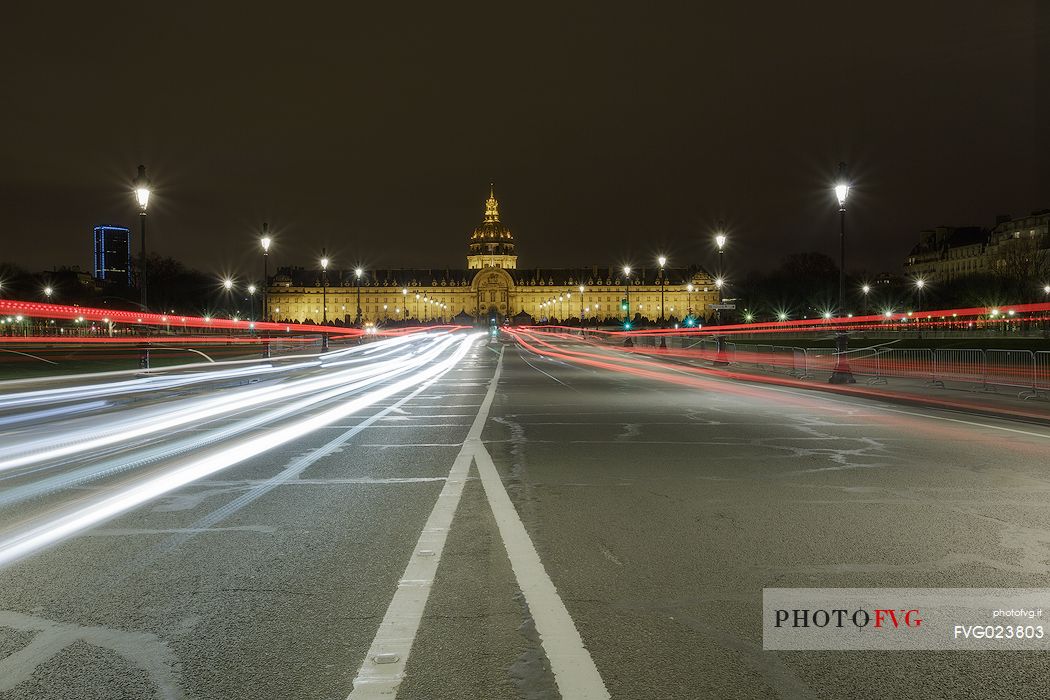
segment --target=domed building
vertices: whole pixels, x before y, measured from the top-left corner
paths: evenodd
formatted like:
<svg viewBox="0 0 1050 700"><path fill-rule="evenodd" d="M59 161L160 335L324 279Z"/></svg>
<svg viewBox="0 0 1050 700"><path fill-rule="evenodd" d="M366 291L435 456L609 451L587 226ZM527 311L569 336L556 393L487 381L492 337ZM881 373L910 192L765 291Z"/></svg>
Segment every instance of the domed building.
<svg viewBox="0 0 1050 700"><path fill-rule="evenodd" d="M641 267L629 270L605 266L552 269L518 269L514 234L501 220L494 189L491 185L481 222L469 236L465 269L408 269L364 270L359 278L352 270L283 268L268 282L267 317L274 320L379 324L396 321L436 322L467 319L497 323L509 318L529 318L543 322L554 319L560 321L585 319L589 323L614 322L628 316L679 323L688 317L703 319L709 315L709 305L719 301L713 277L701 268ZM630 312L623 310L623 301L630 298Z"/></svg>
<svg viewBox="0 0 1050 700"><path fill-rule="evenodd" d="M468 246L468 269L482 269L486 267L509 269L517 269L517 259L513 236L510 230L499 221L498 202L494 193L494 185L490 185L490 194L485 204L484 220L472 233Z"/></svg>

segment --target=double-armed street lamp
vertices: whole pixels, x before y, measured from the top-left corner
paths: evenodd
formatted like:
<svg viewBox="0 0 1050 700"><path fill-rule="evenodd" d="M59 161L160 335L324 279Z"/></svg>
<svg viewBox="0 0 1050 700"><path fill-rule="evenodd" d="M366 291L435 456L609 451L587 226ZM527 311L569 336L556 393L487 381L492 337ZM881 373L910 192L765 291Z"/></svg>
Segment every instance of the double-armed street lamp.
<svg viewBox="0 0 1050 700"><path fill-rule="evenodd" d="M269 320L269 316L267 304L268 298L268 288L269 284L268 277L268 252L272 243L272 239L269 234L269 228L268 223L262 223L262 235L260 239L260 244L263 251L263 267L264 273L263 277L262 298L262 315L263 320Z"/></svg>
<svg viewBox="0 0 1050 700"><path fill-rule="evenodd" d="M147 259L146 236L146 211L151 192L150 182L146 176L144 165L138 165L138 174L133 183L136 200L139 207L140 219L140 305L143 312L148 311L147 302Z"/></svg>
<svg viewBox="0 0 1050 700"><path fill-rule="evenodd" d="M834 187L834 192L839 205L840 219L840 254L839 277L839 314L844 314L846 309L845 288L845 260L846 253L845 234L846 204L850 189L848 170L846 163L840 162L837 182ZM844 331L839 331L836 335L836 363L828 383L836 384L856 383L848 361L848 334Z"/></svg>

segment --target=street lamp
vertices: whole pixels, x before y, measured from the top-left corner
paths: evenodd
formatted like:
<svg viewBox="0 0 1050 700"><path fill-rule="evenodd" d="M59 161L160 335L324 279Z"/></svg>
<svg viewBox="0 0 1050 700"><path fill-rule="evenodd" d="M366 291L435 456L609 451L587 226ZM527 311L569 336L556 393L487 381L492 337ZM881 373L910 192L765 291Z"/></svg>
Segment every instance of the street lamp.
<svg viewBox="0 0 1050 700"><path fill-rule="evenodd" d="M660 315L659 319L662 327L664 319L664 293L665 279L664 270L667 259L664 255L659 255L658 260L660 271L661 296L660 307Z"/></svg>
<svg viewBox="0 0 1050 700"><path fill-rule="evenodd" d="M222 280L222 286L227 294L227 302L232 300L230 296L232 291L234 287L234 282L231 278L227 277ZM229 315L231 316L236 315L237 307L235 300L234 302L233 312Z"/></svg>
<svg viewBox="0 0 1050 700"><path fill-rule="evenodd" d="M322 306L322 324L327 324L327 319L326 313L327 311L326 299L327 277L327 270L329 263L329 258L327 257L325 249L322 249L322 257L320 261L322 269L322 293L323 297Z"/></svg>
<svg viewBox="0 0 1050 700"><path fill-rule="evenodd" d="M356 325L360 325L362 318L361 299L360 295L361 291L361 279L363 274L363 270L360 266L354 269L357 291L357 305L355 323Z"/></svg>
<svg viewBox="0 0 1050 700"><path fill-rule="evenodd" d="M917 295L917 310L922 310L922 294L925 288L926 284L925 280L922 278L918 278L914 281Z"/></svg>
<svg viewBox="0 0 1050 700"><path fill-rule="evenodd" d="M263 265L264 269L263 284L263 295L262 300L264 320L269 320L269 316L267 304L268 298L268 252L272 242L269 232L269 228L268 223L262 223L262 235L260 242L263 252Z"/></svg>
<svg viewBox="0 0 1050 700"><path fill-rule="evenodd" d="M584 296L585 286L581 284L578 288L580 295L580 303L581 313L580 317L581 327L583 326L584 318Z"/></svg>
<svg viewBox="0 0 1050 700"><path fill-rule="evenodd" d="M146 230L146 211L151 192L150 182L146 176L144 165L139 165L137 176L134 181L134 192L140 211L140 304L143 311L147 311L147 275Z"/></svg>
<svg viewBox="0 0 1050 700"><path fill-rule="evenodd" d="M692 298L692 294L694 290L694 286L692 283L688 283L686 287L687 292L688 308L688 314L690 321L689 325L691 325L691 320L693 315Z"/></svg>
<svg viewBox="0 0 1050 700"><path fill-rule="evenodd" d="M254 295L257 289L255 284L250 284L247 288L250 298L250 312L249 316L250 320L254 320Z"/></svg>
<svg viewBox="0 0 1050 700"><path fill-rule="evenodd" d="M631 320L630 313L631 306L630 301L630 282L631 266L623 266L623 272L625 276L626 292L625 326L629 329Z"/></svg>
<svg viewBox="0 0 1050 700"><path fill-rule="evenodd" d="M869 284L866 283L862 285L861 290L863 294L863 315L867 316L868 312L868 296L871 290L871 288Z"/></svg>
<svg viewBox="0 0 1050 700"><path fill-rule="evenodd" d="M845 235L846 203L850 188L847 164L840 161L838 168L838 179L834 187L834 192L839 205L840 219L840 254L839 277L839 313L845 313ZM828 382L833 384L856 383L851 371L848 361L848 334L844 331L839 331L836 336L836 365Z"/></svg>
<svg viewBox="0 0 1050 700"><path fill-rule="evenodd" d="M718 230L714 238L718 251L718 276L716 280L716 286L719 291L718 302L716 309L716 325L720 327L722 323L722 307L724 303L723 289L725 272L724 259L725 248L727 241L724 221L719 221ZM728 364L725 337L719 333L716 337L716 353L715 364Z"/></svg>

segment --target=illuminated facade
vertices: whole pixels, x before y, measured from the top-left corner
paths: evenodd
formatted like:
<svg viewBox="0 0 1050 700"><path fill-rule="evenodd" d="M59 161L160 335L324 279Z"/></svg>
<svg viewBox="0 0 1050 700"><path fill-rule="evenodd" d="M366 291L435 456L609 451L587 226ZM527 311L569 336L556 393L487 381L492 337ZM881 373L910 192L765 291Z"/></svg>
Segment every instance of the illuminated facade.
<svg viewBox="0 0 1050 700"><path fill-rule="evenodd" d="M425 321L474 319L479 321L572 319L609 320L625 318L622 301L630 296L630 315L655 320L661 319L661 288L663 292L663 318L681 323L687 316L704 319L710 314L709 305L717 303L718 293L712 277L701 268L644 268L632 270L628 278L622 269L600 267L557 269L518 269L513 233L500 220L498 201L491 190L482 220L469 239L466 269L412 269L366 270L359 282L351 270L327 270L327 288L322 287L322 271L299 268L281 270L271 281L266 300L269 319L319 322L322 317L322 299L327 299L327 319L353 323L357 317L358 295L360 291L361 318L364 323L409 320Z"/></svg>

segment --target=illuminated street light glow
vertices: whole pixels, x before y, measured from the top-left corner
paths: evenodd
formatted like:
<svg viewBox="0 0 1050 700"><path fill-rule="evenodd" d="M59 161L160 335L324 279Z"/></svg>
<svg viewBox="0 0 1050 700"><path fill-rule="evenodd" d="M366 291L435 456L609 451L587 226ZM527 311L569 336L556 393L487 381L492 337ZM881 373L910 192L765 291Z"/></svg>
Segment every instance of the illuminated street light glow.
<svg viewBox="0 0 1050 700"><path fill-rule="evenodd" d="M268 251L272 242L272 238L265 236L260 239L260 243L264 251L264 253Z"/></svg>
<svg viewBox="0 0 1050 700"><path fill-rule="evenodd" d="M227 291L232 290L234 284L232 279L228 278L225 278L222 283L223 286Z"/></svg>
<svg viewBox="0 0 1050 700"><path fill-rule="evenodd" d="M715 236L716 244L720 251L724 250L727 240L727 235L720 233Z"/></svg>

